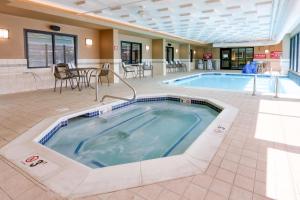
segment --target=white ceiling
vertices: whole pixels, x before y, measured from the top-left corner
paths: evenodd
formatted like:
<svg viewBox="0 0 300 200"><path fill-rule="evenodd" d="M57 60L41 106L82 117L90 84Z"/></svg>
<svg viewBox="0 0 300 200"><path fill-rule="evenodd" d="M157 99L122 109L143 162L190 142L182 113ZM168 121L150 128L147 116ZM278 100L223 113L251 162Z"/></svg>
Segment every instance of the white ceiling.
<svg viewBox="0 0 300 200"><path fill-rule="evenodd" d="M124 22L127 22L180 36L188 39L211 43L224 43L261 41L270 40L272 27L274 20L273 8L276 7L276 0L183 0L91 0L41 0L41 1L53 3L70 8L74 9L83 13L92 13Z"/></svg>

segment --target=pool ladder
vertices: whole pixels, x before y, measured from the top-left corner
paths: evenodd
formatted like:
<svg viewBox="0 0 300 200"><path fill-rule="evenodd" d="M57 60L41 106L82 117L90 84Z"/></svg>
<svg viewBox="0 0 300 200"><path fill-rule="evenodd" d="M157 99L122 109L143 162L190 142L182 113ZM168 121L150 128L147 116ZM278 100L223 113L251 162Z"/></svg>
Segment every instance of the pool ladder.
<svg viewBox="0 0 300 200"><path fill-rule="evenodd" d="M275 77L275 86L274 84L275 88L275 96L273 97L278 98L279 84L279 79L277 75ZM255 96L256 94L257 77L257 75L255 75L254 78L253 85L253 89L252 96Z"/></svg>
<svg viewBox="0 0 300 200"><path fill-rule="evenodd" d="M133 93L133 97L131 98L127 98L116 96L108 95L104 95L101 100L100 102L102 103L107 98L120 99L118 100L132 101L136 99L136 91L133 86L132 86L118 74L113 71L114 70L109 69L105 69L114 74L114 76L118 77L123 83L131 89ZM101 70L97 70L95 84L95 91L96 99L94 100L98 101L99 97L98 88L99 90L99 85L98 78L99 80L99 75L101 72Z"/></svg>

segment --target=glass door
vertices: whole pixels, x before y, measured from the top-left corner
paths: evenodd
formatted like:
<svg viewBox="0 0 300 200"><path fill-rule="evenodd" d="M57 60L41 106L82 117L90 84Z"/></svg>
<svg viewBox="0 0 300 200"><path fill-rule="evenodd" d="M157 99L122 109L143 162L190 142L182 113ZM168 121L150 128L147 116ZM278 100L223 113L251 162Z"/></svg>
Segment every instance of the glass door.
<svg viewBox="0 0 300 200"><path fill-rule="evenodd" d="M246 62L246 48L239 48L238 51L238 68L236 69L241 69L245 66Z"/></svg>
<svg viewBox="0 0 300 200"><path fill-rule="evenodd" d="M231 67L231 49L221 49L221 54L220 52L221 58L221 69L230 69Z"/></svg>
<svg viewBox="0 0 300 200"><path fill-rule="evenodd" d="M246 64L248 61L252 62L254 57L254 48L250 47L252 48L246 48Z"/></svg>
<svg viewBox="0 0 300 200"><path fill-rule="evenodd" d="M132 64L142 63L141 62L141 44L139 43L132 43Z"/></svg>
<svg viewBox="0 0 300 200"><path fill-rule="evenodd" d="M231 51L231 69L238 69L238 48L232 48Z"/></svg>
<svg viewBox="0 0 300 200"><path fill-rule="evenodd" d="M172 47L166 47L166 59L169 64L171 60L172 62L174 59L174 48Z"/></svg>

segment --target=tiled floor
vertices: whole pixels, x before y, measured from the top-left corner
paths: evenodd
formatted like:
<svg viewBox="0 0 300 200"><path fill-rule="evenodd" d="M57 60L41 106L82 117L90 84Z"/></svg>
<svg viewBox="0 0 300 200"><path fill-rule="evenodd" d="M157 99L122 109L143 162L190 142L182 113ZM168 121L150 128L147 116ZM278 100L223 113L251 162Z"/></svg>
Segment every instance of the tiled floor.
<svg viewBox="0 0 300 200"><path fill-rule="evenodd" d="M143 200L175 200L179 199L212 200L254 200L277 199L287 200L300 199L300 127L300 100L279 99L263 96L252 96L248 94L194 89L187 89L171 87L161 84L161 80L180 76L172 74L167 77L163 77L130 80L137 90L138 94L165 92L196 95L218 99L239 108L240 111L229 133L224 140L205 173L190 177L158 183L141 187L83 198L93 200L107 199L124 200L128 199ZM46 117L60 113L96 104L94 100L94 90L86 89L81 92L65 89L61 95L48 90L0 96L0 146L4 145ZM4 158L0 157L0 200L13 199L63 199L55 194L14 166ZM108 92L117 95L130 95L130 91L121 83L108 87L104 85L100 89L101 95Z"/></svg>

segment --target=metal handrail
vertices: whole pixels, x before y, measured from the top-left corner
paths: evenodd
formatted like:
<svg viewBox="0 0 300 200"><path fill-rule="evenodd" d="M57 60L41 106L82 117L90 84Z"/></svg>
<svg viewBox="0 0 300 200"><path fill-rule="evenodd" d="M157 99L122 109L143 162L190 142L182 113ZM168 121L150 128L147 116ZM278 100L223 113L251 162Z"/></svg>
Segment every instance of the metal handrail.
<svg viewBox="0 0 300 200"><path fill-rule="evenodd" d="M278 92L279 88L278 90L279 86L279 80L278 76L275 76L275 96L273 97L278 98Z"/></svg>
<svg viewBox="0 0 300 200"><path fill-rule="evenodd" d="M257 77L258 76L254 75L253 89L252 97L253 96L257 95L256 94L256 87Z"/></svg>
<svg viewBox="0 0 300 200"><path fill-rule="evenodd" d="M100 102L102 102L107 98L120 99L118 100L132 101L136 99L136 90L126 81L119 75L112 70L110 69L104 69L109 71L111 72L117 77L126 85L131 89L133 93L133 97L131 98L117 97L119 96L105 95L103 96ZM100 72L101 74L101 70L102 69L98 70L97 69L95 86L96 94L96 101L98 101L98 89L99 85L98 80Z"/></svg>

